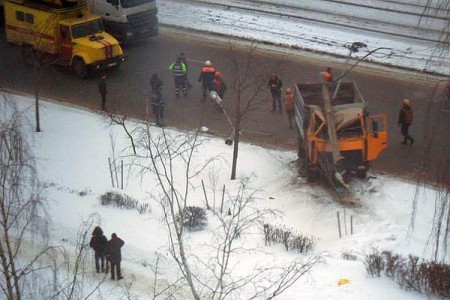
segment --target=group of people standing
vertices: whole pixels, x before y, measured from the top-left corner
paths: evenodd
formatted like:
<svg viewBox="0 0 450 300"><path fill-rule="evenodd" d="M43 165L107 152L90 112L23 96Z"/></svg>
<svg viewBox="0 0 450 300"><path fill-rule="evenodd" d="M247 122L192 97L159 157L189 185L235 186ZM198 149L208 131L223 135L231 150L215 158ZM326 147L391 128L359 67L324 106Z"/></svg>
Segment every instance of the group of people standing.
<svg viewBox="0 0 450 300"><path fill-rule="evenodd" d="M101 226L96 226L92 233L92 237L89 244L94 251L95 255L95 265L97 273L108 273L109 264L110 264L111 274L111 279L113 280L117 277L118 280L123 279L121 271L121 249L124 245L124 241L118 237L116 233L113 233L110 240L108 241L102 230Z"/></svg>
<svg viewBox="0 0 450 300"><path fill-rule="evenodd" d="M272 97L272 112L276 112L278 107L279 114L282 114L282 102L284 102L284 108L286 112L288 120L289 128L293 129L294 111L294 97L292 88L286 88L284 96L282 92L283 84L281 79L276 73L272 73L269 78L268 84ZM222 101L228 87L221 74L212 64L210 60L206 60L201 70L198 81L202 86L202 96L201 101L205 102L210 92L215 91ZM174 89L176 98L180 98L180 91L186 97L191 86L188 77L188 65L185 53L181 52L175 62L169 65L169 70L173 73L174 83ZM163 127L165 101L162 92L163 83L158 74L154 73L150 80L150 86L151 90L150 94L152 109L155 116L157 126ZM409 134L409 128L412 123L412 111L409 99L404 99L402 108L400 109L398 121L404 139L401 143L406 145L408 141L413 145L414 139ZM104 72L98 82L98 88L102 98L102 110L106 111L106 96L107 92L106 79L106 75ZM325 71L320 73L324 82L332 83L335 81L330 66Z"/></svg>

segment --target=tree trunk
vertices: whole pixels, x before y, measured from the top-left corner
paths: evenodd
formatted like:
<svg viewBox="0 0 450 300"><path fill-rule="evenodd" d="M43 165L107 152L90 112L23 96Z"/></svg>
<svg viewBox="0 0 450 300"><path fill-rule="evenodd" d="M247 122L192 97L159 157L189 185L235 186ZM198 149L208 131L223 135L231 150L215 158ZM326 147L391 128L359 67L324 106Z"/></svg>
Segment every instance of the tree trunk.
<svg viewBox="0 0 450 300"><path fill-rule="evenodd" d="M235 127L234 138L233 137L234 142L232 168L231 176L231 180L235 180L236 178L237 163L238 155L239 144L240 132L240 121L238 118L235 123Z"/></svg>
<svg viewBox="0 0 450 300"><path fill-rule="evenodd" d="M40 125L40 121L39 102L39 95L40 87L39 83L40 72L38 71L35 78L35 108L36 126L36 132L41 132Z"/></svg>

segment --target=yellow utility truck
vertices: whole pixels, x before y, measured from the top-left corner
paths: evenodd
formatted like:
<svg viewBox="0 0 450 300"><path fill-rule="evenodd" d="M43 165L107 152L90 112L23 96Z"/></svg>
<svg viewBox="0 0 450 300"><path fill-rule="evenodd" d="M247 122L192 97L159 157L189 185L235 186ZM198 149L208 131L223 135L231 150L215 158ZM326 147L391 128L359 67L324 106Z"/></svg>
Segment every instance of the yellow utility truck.
<svg viewBox="0 0 450 300"><path fill-rule="evenodd" d="M298 156L303 162L307 179L311 181L322 175L336 188L346 186L345 179L350 174L354 174L361 178L365 178L369 166L369 162L375 160L387 146L386 114L368 115L367 104L358 89L356 83L350 82L326 83L298 83L295 87L295 117L298 141Z"/></svg>
<svg viewBox="0 0 450 300"><path fill-rule="evenodd" d="M5 26L6 38L9 43L21 46L24 60L30 62L37 59L41 64L44 58L46 63L55 63L66 66L71 67L77 76L84 79L92 73L111 68L119 68L121 64L126 58L117 40L109 34L104 31L100 16L91 14L86 3L64 1L51 4L18 0L4 0Z"/></svg>

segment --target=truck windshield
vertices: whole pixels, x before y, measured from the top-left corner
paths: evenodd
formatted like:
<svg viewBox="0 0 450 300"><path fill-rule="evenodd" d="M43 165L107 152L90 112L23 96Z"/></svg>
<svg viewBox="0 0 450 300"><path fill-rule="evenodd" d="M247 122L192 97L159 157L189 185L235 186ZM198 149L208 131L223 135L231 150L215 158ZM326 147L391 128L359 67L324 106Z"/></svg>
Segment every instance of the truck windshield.
<svg viewBox="0 0 450 300"><path fill-rule="evenodd" d="M121 6L124 8L128 8L137 6L148 3L153 3L156 1L154 0L121 0Z"/></svg>
<svg viewBox="0 0 450 300"><path fill-rule="evenodd" d="M94 35L94 34L103 32L103 27L100 19L95 20L84 23L72 26L72 34L73 38L77 38L89 36Z"/></svg>

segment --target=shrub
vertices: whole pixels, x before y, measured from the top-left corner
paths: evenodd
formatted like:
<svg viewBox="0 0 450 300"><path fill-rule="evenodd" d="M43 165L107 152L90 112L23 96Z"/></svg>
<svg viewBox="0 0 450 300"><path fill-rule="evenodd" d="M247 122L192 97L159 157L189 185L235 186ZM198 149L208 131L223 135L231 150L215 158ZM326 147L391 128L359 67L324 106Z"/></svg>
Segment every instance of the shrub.
<svg viewBox="0 0 450 300"><path fill-rule="evenodd" d="M373 253L367 254L365 260L366 268L369 274L373 276L379 276L383 272L387 276L398 283L403 289L409 289L424 293L428 295L433 295L444 298L450 298L450 265L434 262L428 262L415 256L411 255L406 258L388 251L380 252L374 249Z"/></svg>
<svg viewBox="0 0 450 300"><path fill-rule="evenodd" d="M204 228L207 224L207 220L206 211L204 208L193 206L187 206L183 211L183 219L181 214L178 214L176 218L177 222L182 223L183 221L183 224L188 230L193 231L198 231L204 229Z"/></svg>
<svg viewBox="0 0 450 300"><path fill-rule="evenodd" d="M384 269L384 262L382 254L376 249L375 249L373 253L366 255L365 260L365 264L367 272L372 276L375 276L380 277L382 272Z"/></svg>
<svg viewBox="0 0 450 300"><path fill-rule="evenodd" d="M150 211L150 205L147 203L141 203L137 200L128 195L110 191L100 196L100 201L102 205L114 205L119 208L124 209L132 209L137 210L141 214L143 214Z"/></svg>
<svg viewBox="0 0 450 300"><path fill-rule="evenodd" d="M287 251L294 250L300 253L305 253L311 251L315 247L315 243L317 239L313 237L301 234L293 233L293 230L282 227L275 226L268 224L264 224L263 227L264 228L265 242L266 245L277 244L283 244L286 250Z"/></svg>

